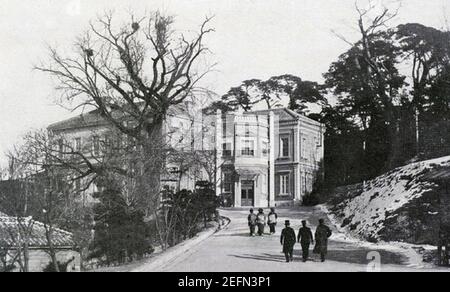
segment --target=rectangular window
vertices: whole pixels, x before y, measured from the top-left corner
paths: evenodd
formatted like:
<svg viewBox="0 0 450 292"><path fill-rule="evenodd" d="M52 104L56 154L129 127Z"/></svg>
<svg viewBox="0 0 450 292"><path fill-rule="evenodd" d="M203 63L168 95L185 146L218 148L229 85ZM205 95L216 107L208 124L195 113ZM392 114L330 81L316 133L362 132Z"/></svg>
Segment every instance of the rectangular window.
<svg viewBox="0 0 450 292"><path fill-rule="evenodd" d="M306 188L306 175L304 174L301 175L301 179L302 193L305 194L306 194L307 189Z"/></svg>
<svg viewBox="0 0 450 292"><path fill-rule="evenodd" d="M242 150L242 155L249 156L254 156L255 151L254 148L254 141L252 140L245 140L243 141Z"/></svg>
<svg viewBox="0 0 450 292"><path fill-rule="evenodd" d="M64 147L65 149L64 145L64 141L63 139L59 139L58 142L58 152L59 152L58 154L59 158L62 158L64 154L62 153L65 151Z"/></svg>
<svg viewBox="0 0 450 292"><path fill-rule="evenodd" d="M223 125L222 132L224 138L227 137L227 119L226 117L223 121Z"/></svg>
<svg viewBox="0 0 450 292"><path fill-rule="evenodd" d="M289 174L282 174L284 175L280 175L280 189L279 194L282 195L289 195L290 193L290 189L289 185L290 181L289 176L290 178Z"/></svg>
<svg viewBox="0 0 450 292"><path fill-rule="evenodd" d="M266 156L269 154L269 143L267 142L263 142L262 145L262 153L265 157Z"/></svg>
<svg viewBox="0 0 450 292"><path fill-rule="evenodd" d="M224 143L222 144L223 156L227 157L232 156L231 145L231 143Z"/></svg>
<svg viewBox="0 0 450 292"><path fill-rule="evenodd" d="M233 182L232 177L232 173L230 172L226 172L228 173L224 173L223 182L223 192L227 193L231 193L232 192Z"/></svg>
<svg viewBox="0 0 450 292"><path fill-rule="evenodd" d="M98 156L100 153L100 144L99 137L97 136L93 136L93 152L94 156Z"/></svg>
<svg viewBox="0 0 450 292"><path fill-rule="evenodd" d="M245 126L245 137L250 137L250 127L249 123L246 123Z"/></svg>
<svg viewBox="0 0 450 292"><path fill-rule="evenodd" d="M306 156L306 152L307 142L306 138L302 138L301 149L301 157L303 158L307 158Z"/></svg>
<svg viewBox="0 0 450 292"><path fill-rule="evenodd" d="M290 155L289 142L289 138L287 137L282 137L280 143L280 157L289 157Z"/></svg>
<svg viewBox="0 0 450 292"><path fill-rule="evenodd" d="M74 143L74 150L78 152L82 151L81 150L81 138L75 138Z"/></svg>
<svg viewBox="0 0 450 292"><path fill-rule="evenodd" d="M313 176L309 175L307 176L306 185L307 183L306 187L306 191L309 193L313 192L312 191L313 184L312 177Z"/></svg>

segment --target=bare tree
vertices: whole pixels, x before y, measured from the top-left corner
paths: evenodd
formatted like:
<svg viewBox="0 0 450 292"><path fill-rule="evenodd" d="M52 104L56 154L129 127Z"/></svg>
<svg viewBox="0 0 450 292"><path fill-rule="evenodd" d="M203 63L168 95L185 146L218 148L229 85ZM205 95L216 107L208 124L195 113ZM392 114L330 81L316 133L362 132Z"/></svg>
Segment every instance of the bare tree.
<svg viewBox="0 0 450 292"><path fill-rule="evenodd" d="M7 229L8 239L2 242L0 247L6 253L5 256L9 254L13 259L10 263L19 265L21 272L29 272L29 248L34 222L31 216L32 194L29 181L18 164L11 162L6 176L9 180L3 182L0 191L0 204L6 213L11 216L7 220Z"/></svg>
<svg viewBox="0 0 450 292"><path fill-rule="evenodd" d="M112 13L109 13L90 24L90 29L76 41L74 56L64 57L54 48L50 48L51 65L40 65L35 68L56 78L58 83L57 89L63 93L61 104L72 104L74 110L83 107L94 107L106 121L125 136L135 140L144 157L162 157L144 165L142 171L152 183L148 196L154 196L159 193L159 176L164 165L166 150L163 146L164 129L163 124L171 107L181 104L192 95L198 83L210 70L210 66L201 72L197 70L197 63L208 50L204 43L205 36L214 30L208 27L212 18L208 18L201 24L199 32L189 38L182 34L178 35L171 29L175 19L170 16L164 16L157 12L149 16L138 19L132 15L129 23L117 28Z"/></svg>
<svg viewBox="0 0 450 292"><path fill-rule="evenodd" d="M104 171L102 162L94 164L91 157L81 151L76 150L64 140L49 136L45 129L25 134L22 144L18 145L8 154L11 167L14 171L14 176L10 176L10 182L13 186L19 184L19 188L14 192L10 192L9 196L1 201L13 201L19 210L26 208L26 215L43 223L47 245L47 250L52 262L54 270L59 272L59 266L56 255L54 232L56 228L64 227L70 229L75 221L77 226L82 226L83 216L87 206L80 199L79 194L85 190L95 181L97 173ZM76 187L76 181L84 183ZM76 230L80 232L90 232L87 230ZM19 226L22 226L21 222L18 217ZM54 144L55 139L58 143Z"/></svg>

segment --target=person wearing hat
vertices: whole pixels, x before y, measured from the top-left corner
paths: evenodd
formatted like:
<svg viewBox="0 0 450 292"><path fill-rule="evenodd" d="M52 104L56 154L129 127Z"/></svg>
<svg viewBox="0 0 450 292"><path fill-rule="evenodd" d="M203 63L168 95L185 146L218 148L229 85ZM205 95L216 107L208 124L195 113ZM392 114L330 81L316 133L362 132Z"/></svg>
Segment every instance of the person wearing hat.
<svg viewBox="0 0 450 292"><path fill-rule="evenodd" d="M307 228L307 223L304 219L302 222L302 226L299 231L298 235L297 240L301 245L302 246L302 250L303 262L307 261L309 257L309 253L310 245L312 242L314 245L314 240L313 235L311 230L308 226Z"/></svg>
<svg viewBox="0 0 450 292"><path fill-rule="evenodd" d="M266 223L266 214L265 216L264 211L261 207L258 211L257 220L258 230L258 234L259 236L263 236L264 232L264 230Z"/></svg>
<svg viewBox="0 0 450 292"><path fill-rule="evenodd" d="M325 258L327 254L328 248L328 238L331 237L332 233L331 229L327 226L324 223L324 219L320 219L319 222L319 226L317 227L315 235L316 243L314 250L314 253L319 254L320 254L322 263L323 262L325 262Z"/></svg>
<svg viewBox="0 0 450 292"><path fill-rule="evenodd" d="M280 241L283 248L283 254L284 252L286 258L286 262L294 261L293 260L293 254L294 246L296 242L296 236L295 232L290 226L290 221L286 219L285 224L286 227L282 230Z"/></svg>
<svg viewBox="0 0 450 292"><path fill-rule="evenodd" d="M255 231L257 223L257 215L255 214L253 209L250 209L250 214L248 216L248 224L250 231L250 236L255 236Z"/></svg>

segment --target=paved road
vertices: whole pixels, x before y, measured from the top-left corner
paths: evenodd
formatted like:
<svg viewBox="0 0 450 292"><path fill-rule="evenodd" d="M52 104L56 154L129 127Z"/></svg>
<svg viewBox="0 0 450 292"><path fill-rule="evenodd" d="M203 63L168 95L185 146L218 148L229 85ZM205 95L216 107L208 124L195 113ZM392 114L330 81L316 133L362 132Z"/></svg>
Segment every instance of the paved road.
<svg viewBox="0 0 450 292"><path fill-rule="evenodd" d="M368 263L367 256L369 252L373 251L348 241L339 240L340 236L336 230L330 241L328 261L322 264L315 254L310 262L305 263L301 262L300 246L296 245L294 262L286 263L279 240L280 231L285 219L290 219L295 230L298 231L302 219L306 219L314 229L319 218L327 218L320 210L312 208L300 208L296 209L281 209L277 210L280 217L276 235L266 235L262 237L249 237L246 219L248 210L222 210L221 214L231 219L230 225L225 229L217 233L192 249L187 253L162 267L161 271L176 272L284 272L319 271L366 271ZM417 271L407 266L408 259L404 254L390 251L378 250L381 256L382 271Z"/></svg>

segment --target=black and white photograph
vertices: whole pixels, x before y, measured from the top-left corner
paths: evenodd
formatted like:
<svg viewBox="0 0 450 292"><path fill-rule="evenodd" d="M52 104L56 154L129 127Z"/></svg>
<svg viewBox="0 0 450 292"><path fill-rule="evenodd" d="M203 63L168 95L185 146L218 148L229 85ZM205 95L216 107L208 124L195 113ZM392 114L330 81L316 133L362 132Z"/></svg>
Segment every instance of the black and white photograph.
<svg viewBox="0 0 450 292"><path fill-rule="evenodd" d="M144 272L170 275L169 286L202 290L241 287L276 288L281 281L274 273L331 272L450 272L450 1L444 0L4 0L0 0L0 272L79 272L83 273Z"/></svg>

